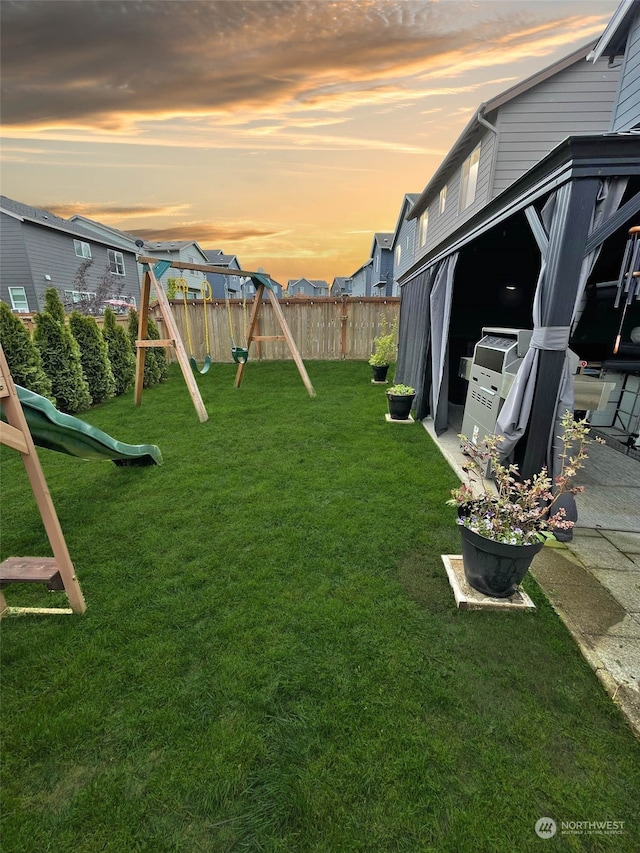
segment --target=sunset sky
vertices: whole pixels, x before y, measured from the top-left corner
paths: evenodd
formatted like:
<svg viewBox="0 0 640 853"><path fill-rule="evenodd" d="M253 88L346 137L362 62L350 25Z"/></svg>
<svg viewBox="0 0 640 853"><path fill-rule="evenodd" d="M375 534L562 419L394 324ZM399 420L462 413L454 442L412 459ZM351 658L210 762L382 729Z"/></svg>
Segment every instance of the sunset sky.
<svg viewBox="0 0 640 853"><path fill-rule="evenodd" d="M196 240L202 248L236 254L245 270L262 267L282 283L300 277L332 279L352 274L369 256L374 231L394 231L404 193L421 191L478 105L600 35L618 4L616 0L306 0L97 0L2 0L2 194L66 217L77 212L148 239Z"/></svg>

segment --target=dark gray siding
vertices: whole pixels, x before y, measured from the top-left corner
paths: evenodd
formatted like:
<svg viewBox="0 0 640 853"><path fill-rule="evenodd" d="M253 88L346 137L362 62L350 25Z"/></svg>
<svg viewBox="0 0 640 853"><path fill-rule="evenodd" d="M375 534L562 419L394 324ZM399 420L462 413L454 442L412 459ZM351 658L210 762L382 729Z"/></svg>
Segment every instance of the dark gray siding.
<svg viewBox="0 0 640 853"><path fill-rule="evenodd" d="M395 263L396 254L394 249L394 282L393 295L399 295L399 290L397 284L398 279L412 264L414 260L416 232L417 219L409 220L404 219L401 224L397 236L395 245L400 247L400 260L398 264Z"/></svg>
<svg viewBox="0 0 640 853"><path fill-rule="evenodd" d="M26 294L30 311L36 311L38 306L29 261L24 242L22 230L23 224L20 220L3 212L0 216L0 299L11 306L8 287L23 287Z"/></svg>
<svg viewBox="0 0 640 853"><path fill-rule="evenodd" d="M438 187L429 206L429 220L425 246L418 247L418 231L416 231L414 260L438 244L450 233L486 204L490 199L490 188L496 136L492 131L486 130L480 139L481 145L475 200L465 209L460 211L461 167L448 179L446 206L443 214L439 213L439 193L442 186Z"/></svg>
<svg viewBox="0 0 640 853"><path fill-rule="evenodd" d="M609 131L620 69L609 69L607 59L600 59L595 63L580 60L503 105L498 111L496 122L499 133L499 140L491 198L496 196L537 163L567 136Z"/></svg>
<svg viewBox="0 0 640 853"><path fill-rule="evenodd" d="M93 242L88 238L83 238L25 221L22 225L25 248L29 258L31 275L38 303L34 308L42 308L45 289L53 286L60 290L73 290L78 288L74 283L75 276L83 260L75 255L74 239L82 239L90 245L93 262L87 276L87 291L93 291L106 270L108 262L107 247ZM125 268L125 275L116 277L118 284L123 283L122 296L134 296L138 303L140 294L138 279L137 263L134 255L123 252ZM51 281L45 279L45 275L51 276Z"/></svg>
<svg viewBox="0 0 640 853"><path fill-rule="evenodd" d="M632 23L628 37L626 53L621 75L620 85L611 128L615 131L624 131L640 123L640 11Z"/></svg>

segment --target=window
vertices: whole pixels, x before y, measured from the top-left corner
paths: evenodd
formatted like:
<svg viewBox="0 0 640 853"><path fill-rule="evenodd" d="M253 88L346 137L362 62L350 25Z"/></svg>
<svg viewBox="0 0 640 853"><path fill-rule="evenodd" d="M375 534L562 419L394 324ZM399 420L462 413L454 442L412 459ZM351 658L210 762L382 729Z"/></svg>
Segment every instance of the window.
<svg viewBox="0 0 640 853"><path fill-rule="evenodd" d="M73 239L74 245L75 255L82 258L91 259L91 249L88 243L78 240Z"/></svg>
<svg viewBox="0 0 640 853"><path fill-rule="evenodd" d="M12 310L16 312L28 312L29 310L28 302L25 289L22 287L9 287L8 290L11 302Z"/></svg>
<svg viewBox="0 0 640 853"><path fill-rule="evenodd" d="M480 145L478 145L464 162L462 167L461 182L460 207L461 211L465 209L474 201L476 192L480 154Z"/></svg>
<svg viewBox="0 0 640 853"><path fill-rule="evenodd" d="M420 247L424 246L426 242L428 226L429 214L428 207L421 215L419 219L419 243Z"/></svg>
<svg viewBox="0 0 640 853"><path fill-rule="evenodd" d="M447 185L444 185L441 190L439 196L439 213L442 214L444 213L446 206L447 189Z"/></svg>
<svg viewBox="0 0 640 853"><path fill-rule="evenodd" d="M114 250L108 249L108 263L110 272L117 275L125 275L124 258L122 253Z"/></svg>
<svg viewBox="0 0 640 853"><path fill-rule="evenodd" d="M399 243L396 248L395 257L395 262L396 266L399 266L401 258L402 252L402 247Z"/></svg>

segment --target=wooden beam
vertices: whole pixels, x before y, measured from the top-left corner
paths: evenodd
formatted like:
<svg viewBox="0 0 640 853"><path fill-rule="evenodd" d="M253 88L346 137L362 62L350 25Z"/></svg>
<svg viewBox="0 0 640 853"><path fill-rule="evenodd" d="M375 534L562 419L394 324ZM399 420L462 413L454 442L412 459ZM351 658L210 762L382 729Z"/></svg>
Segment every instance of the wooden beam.
<svg viewBox="0 0 640 853"><path fill-rule="evenodd" d="M136 340L136 347L147 347L145 348L175 346L175 341L170 339L149 339L145 340Z"/></svg>
<svg viewBox="0 0 640 853"><path fill-rule="evenodd" d="M153 270L149 269L145 274L145 280L148 278L156 293L157 302L162 315L165 327L174 342L174 347L183 375L188 390L200 421L204 422L208 420L208 415L195 379L170 305L163 289L156 279ZM139 356L145 352L144 344L136 350Z"/></svg>
<svg viewBox="0 0 640 853"><path fill-rule="evenodd" d="M275 294L268 288L267 293L276 317L278 320L284 336L304 384L310 396L315 396L315 392L308 375L303 361L285 318L280 304Z"/></svg>
<svg viewBox="0 0 640 853"><path fill-rule="evenodd" d="M21 452L21 456L50 544L66 594L72 609L76 613L85 613L86 606L70 555L40 463L26 418L18 397L1 344L0 347L0 371L9 393L3 404L5 415L9 426L22 433L27 452Z"/></svg>
<svg viewBox="0 0 640 853"><path fill-rule="evenodd" d="M252 337L252 341L256 342L273 341L285 341L286 339L284 335L256 335Z"/></svg>
<svg viewBox="0 0 640 853"><path fill-rule="evenodd" d="M151 276L149 271L144 271L141 289L141 302L139 314L138 338L137 344L147 339L148 319L149 304L150 298ZM145 348L137 346L136 353L136 366L134 396L134 402L136 406L140 406L142 401L142 397L144 377L144 372L146 353Z"/></svg>
<svg viewBox="0 0 640 853"><path fill-rule="evenodd" d="M267 273L258 273L254 271L246 271L233 269L207 264L198 264L179 261L175 261L171 262L166 259L161 259L149 257L139 257L138 262L152 266L162 260L169 264L169 268L180 270L192 270L228 275L247 277L258 275L262 275L269 277Z"/></svg>
<svg viewBox="0 0 640 853"><path fill-rule="evenodd" d="M23 454L29 454L29 449L27 443L22 432L14 427L1 421L0 423L0 444L3 444Z"/></svg>
<svg viewBox="0 0 640 853"><path fill-rule="evenodd" d="M260 308L262 303L262 297L265 288L263 284L259 284L255 292L247 335L247 349L249 350L252 341L253 341L258 322ZM238 365L234 386L237 390L240 387L246 362Z"/></svg>

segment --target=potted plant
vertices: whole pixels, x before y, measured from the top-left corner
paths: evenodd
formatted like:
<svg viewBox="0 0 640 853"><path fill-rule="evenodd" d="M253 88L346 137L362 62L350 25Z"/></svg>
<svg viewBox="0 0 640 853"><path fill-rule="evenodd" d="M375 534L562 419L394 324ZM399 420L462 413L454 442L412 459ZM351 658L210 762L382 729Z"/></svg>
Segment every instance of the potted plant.
<svg viewBox="0 0 640 853"><path fill-rule="evenodd" d="M394 420L408 420L411 409L416 393L415 389L410 386L402 384L395 384L388 389L386 393L388 404L390 417Z"/></svg>
<svg viewBox="0 0 640 853"><path fill-rule="evenodd" d="M373 381L376 382L386 383L388 370L391 363L395 362L397 350L397 339L398 323L397 316L390 324L386 317L382 317L380 324L380 334L374 338L374 351L368 362L373 367Z"/></svg>
<svg viewBox="0 0 640 853"><path fill-rule="evenodd" d="M458 523L461 529L464 572L467 582L476 590L491 597L505 598L513 595L535 556L548 538L553 538L553 531L572 528L573 524L566 516L566 510L557 504L563 494L581 492L583 487L571 485L571 480L587 459L586 445L590 442L586 420L577 421L568 410L562 420L561 473L552 481L545 468L530 479L520 480L517 465L501 463L500 455L501 436L489 436L476 445L461 434L463 448L471 460L463 467L467 481L451 492L452 498L446 503L458 507ZM488 457L491 461L496 491L490 488L482 476L476 476L478 471L483 469Z"/></svg>

